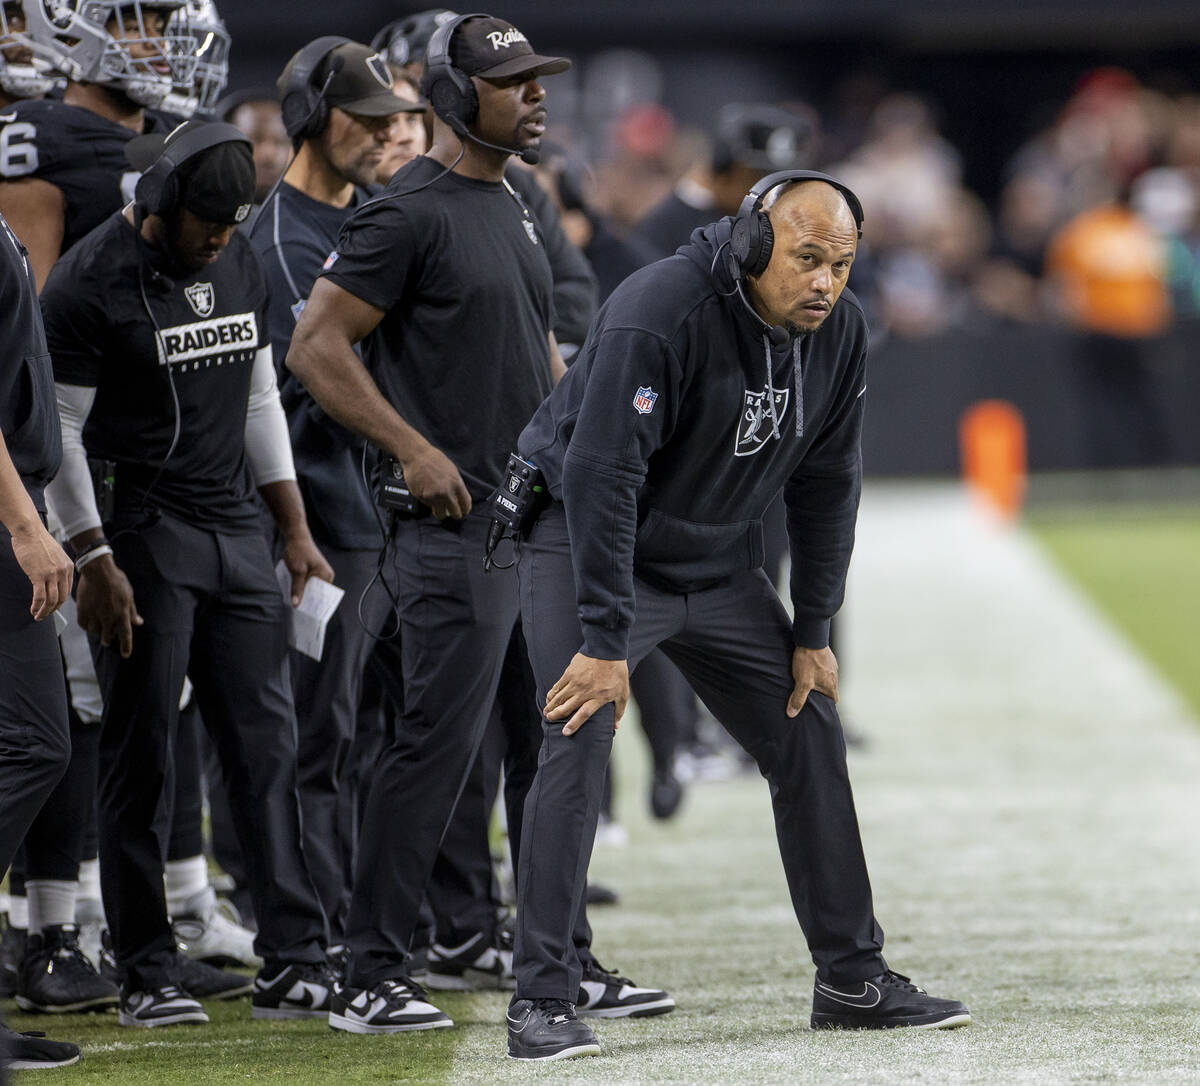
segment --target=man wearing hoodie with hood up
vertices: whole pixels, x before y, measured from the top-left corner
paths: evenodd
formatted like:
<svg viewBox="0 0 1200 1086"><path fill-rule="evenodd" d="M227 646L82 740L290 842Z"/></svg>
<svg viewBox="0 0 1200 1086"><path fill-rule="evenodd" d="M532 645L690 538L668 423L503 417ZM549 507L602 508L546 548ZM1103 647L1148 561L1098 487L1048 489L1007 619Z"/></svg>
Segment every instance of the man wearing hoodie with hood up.
<svg viewBox="0 0 1200 1086"><path fill-rule="evenodd" d="M546 1060L599 1052L593 1032L574 1017L581 972L571 953L572 920L580 906L611 740L628 698L628 673L656 644L675 662L713 713L754 758L770 785L779 843L795 911L817 969L811 1025L815 1028L945 1027L971 1021L963 1003L931 997L888 968L884 960L848 777L837 700L837 663L828 646L829 620L841 603L860 493L867 326L857 299L844 289L863 220L861 206L847 187L823 175L788 170L759 181L735 216L695 231L687 248L630 276L603 307L577 360L522 433L518 451L543 472L551 498L520 552L523 621L545 715L543 751L526 807L518 886L517 991L508 1013L510 1056ZM792 562L792 620L762 572L761 515L781 487L785 496Z"/></svg>

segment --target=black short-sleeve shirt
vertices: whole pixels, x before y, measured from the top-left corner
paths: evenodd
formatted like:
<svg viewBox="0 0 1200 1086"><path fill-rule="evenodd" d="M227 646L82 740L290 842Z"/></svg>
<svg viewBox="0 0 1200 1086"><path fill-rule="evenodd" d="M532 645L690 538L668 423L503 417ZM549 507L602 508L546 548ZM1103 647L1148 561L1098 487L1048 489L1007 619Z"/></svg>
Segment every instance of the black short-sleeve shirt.
<svg viewBox="0 0 1200 1086"><path fill-rule="evenodd" d="M40 299L56 382L96 388L96 398L84 428L84 444L89 456L116 461L117 518L145 516L143 509L161 509L201 528L242 533L259 531L255 500L245 458L244 431L253 359L258 349L267 344L266 319L267 292L260 262L245 238L236 232L215 263L179 280L154 269L156 255L121 213L116 213L55 263Z"/></svg>
<svg viewBox="0 0 1200 1086"><path fill-rule="evenodd" d="M408 422L456 464L474 500L484 501L499 483L504 465L523 427L552 387L547 336L553 324L552 278L541 233L525 205L504 185L447 173L419 192L410 191L436 177L443 167L422 155L396 173L380 196L362 206L347 222L323 273L331 282L386 312L380 324L363 343L364 360L386 398Z"/></svg>
<svg viewBox="0 0 1200 1086"><path fill-rule="evenodd" d="M125 159L125 146L137 133L84 107L47 99L18 101L0 113L0 181L17 181L31 176L54 185L63 193L64 207L63 253L131 199L138 175ZM143 128L145 132L166 130L163 121L147 113Z"/></svg>

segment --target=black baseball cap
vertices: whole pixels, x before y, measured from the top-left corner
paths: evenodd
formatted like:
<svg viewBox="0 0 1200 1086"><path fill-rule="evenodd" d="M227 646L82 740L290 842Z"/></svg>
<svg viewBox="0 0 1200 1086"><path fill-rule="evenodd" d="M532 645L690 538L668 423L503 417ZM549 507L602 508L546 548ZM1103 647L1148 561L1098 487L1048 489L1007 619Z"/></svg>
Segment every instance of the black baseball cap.
<svg viewBox="0 0 1200 1086"><path fill-rule="evenodd" d="M469 76L476 76L487 79L502 79L520 75L531 77L561 73L571 67L571 61L561 57L552 57L536 54L524 34L510 23L492 16L482 15L469 18L460 25L453 35L450 47L450 55L453 65Z"/></svg>
<svg viewBox="0 0 1200 1086"><path fill-rule="evenodd" d="M235 127L219 122L188 121L167 134L153 133L133 138L126 145L126 158L135 169L144 172L172 145L185 134L200 128L224 129L230 138L188 157L176 167L180 188L179 205L206 222L234 224L244 221L253 205L255 190L255 170L250 142Z"/></svg>
<svg viewBox="0 0 1200 1086"><path fill-rule="evenodd" d="M312 75L310 83L318 89L328 83L323 96L325 102L348 113L365 117L383 117L417 108L396 96L393 90L393 78L385 56L366 45L355 42L345 42L330 51ZM281 90L289 85L293 68L302 50L290 59L277 83Z"/></svg>

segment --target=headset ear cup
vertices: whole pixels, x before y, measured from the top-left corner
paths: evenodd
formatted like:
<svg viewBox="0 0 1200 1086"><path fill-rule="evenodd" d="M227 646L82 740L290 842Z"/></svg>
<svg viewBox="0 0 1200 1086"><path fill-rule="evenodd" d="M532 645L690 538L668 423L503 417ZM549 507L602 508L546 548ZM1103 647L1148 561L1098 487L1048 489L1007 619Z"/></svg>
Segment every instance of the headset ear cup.
<svg viewBox="0 0 1200 1086"><path fill-rule="evenodd" d="M478 112L478 97L471 79L450 65L440 65L427 79L425 92L436 114L453 127L452 117L467 126L476 119Z"/></svg>
<svg viewBox="0 0 1200 1086"><path fill-rule="evenodd" d="M752 253L748 255L748 260L745 270L747 275L756 276L761 275L768 267L773 247L774 240L773 229L768 216L765 212L757 211L754 216L755 227L751 228L751 234L756 235L754 248Z"/></svg>

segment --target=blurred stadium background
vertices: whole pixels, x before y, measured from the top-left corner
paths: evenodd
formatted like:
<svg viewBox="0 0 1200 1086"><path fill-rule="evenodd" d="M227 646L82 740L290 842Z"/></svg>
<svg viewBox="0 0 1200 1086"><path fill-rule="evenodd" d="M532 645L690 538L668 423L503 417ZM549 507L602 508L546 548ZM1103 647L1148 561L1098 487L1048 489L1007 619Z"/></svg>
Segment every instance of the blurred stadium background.
<svg viewBox="0 0 1200 1086"><path fill-rule="evenodd" d="M658 0L654 3L511 0L494 10L518 25L540 50L574 57L574 69L547 82L553 136L582 168L587 199L620 233L709 153L719 110L729 102L779 104L813 122L812 166L839 171L859 189L868 210L866 244L854 285L873 310L874 358L866 466L869 474L947 474L957 470L956 422L968 404L991 395L1014 402L1026 419L1031 466L1036 470L1200 461L1200 428L1192 424L1200 398L1200 369L1191 361L1200 293L1197 180L1200 162L1200 6L1186 0L1146 0L1135 8L1117 0L920 0L785 0ZM1154 343L1110 404L1096 377L1076 360L1058 292L1044 273L1047 247L1072 218L1131 190L1135 210L1162 238L1174 318L1151 330ZM334 5L264 1L221 6L233 39L231 89L271 84L292 51L319 34L338 33L368 41L387 22L418 10L415 3L344 0ZM1107 410L1112 440L1097 440L1092 417Z"/></svg>

